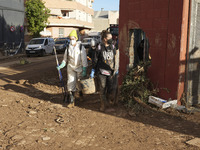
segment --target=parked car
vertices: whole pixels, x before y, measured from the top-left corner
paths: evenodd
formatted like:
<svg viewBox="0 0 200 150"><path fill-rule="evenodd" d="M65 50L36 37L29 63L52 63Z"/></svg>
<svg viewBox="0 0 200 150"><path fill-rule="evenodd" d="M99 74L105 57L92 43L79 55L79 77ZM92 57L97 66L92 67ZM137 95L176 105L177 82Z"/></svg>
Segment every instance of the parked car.
<svg viewBox="0 0 200 150"><path fill-rule="evenodd" d="M66 40L68 43L69 45L70 41L70 38L66 37L61 37L63 38L55 38L55 41L62 40Z"/></svg>
<svg viewBox="0 0 200 150"><path fill-rule="evenodd" d="M54 38L33 38L26 47L26 53L27 57L31 57L29 56L34 55L44 56L46 54L54 54L54 49L55 43L53 39Z"/></svg>
<svg viewBox="0 0 200 150"><path fill-rule="evenodd" d="M85 38L82 40L82 44L85 48L89 48L91 46L91 42L93 38ZM95 40L95 39L94 38L94 40Z"/></svg>
<svg viewBox="0 0 200 150"><path fill-rule="evenodd" d="M64 39L59 39L61 40L56 40L55 42L55 46L57 53L64 52L69 45L69 42L68 41Z"/></svg>

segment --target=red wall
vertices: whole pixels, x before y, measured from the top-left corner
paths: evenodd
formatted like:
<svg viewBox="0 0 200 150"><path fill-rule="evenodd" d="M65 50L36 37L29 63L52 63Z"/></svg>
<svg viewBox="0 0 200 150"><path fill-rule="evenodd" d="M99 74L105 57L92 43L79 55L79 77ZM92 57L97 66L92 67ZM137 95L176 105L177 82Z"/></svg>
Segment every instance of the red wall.
<svg viewBox="0 0 200 150"><path fill-rule="evenodd" d="M152 65L149 70L148 74L154 85L158 85L159 88L161 88L160 91L159 96L166 99L170 98L174 99L177 98L177 92L179 80L179 70L180 48L182 20L183 0L120 0L120 17L119 26L120 30L119 43L119 47L121 55L120 68L121 76L121 80L127 70L127 65L129 62L127 49L128 33L129 29L139 28L143 30L146 34L149 39L150 43L150 54L152 58ZM169 94L166 90L162 88L166 88L170 90Z"/></svg>

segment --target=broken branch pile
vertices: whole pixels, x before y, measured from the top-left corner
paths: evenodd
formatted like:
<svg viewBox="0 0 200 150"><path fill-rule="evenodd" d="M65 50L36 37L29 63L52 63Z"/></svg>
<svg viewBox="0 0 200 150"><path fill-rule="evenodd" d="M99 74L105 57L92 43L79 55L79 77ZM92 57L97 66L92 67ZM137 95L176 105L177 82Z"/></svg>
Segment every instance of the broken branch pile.
<svg viewBox="0 0 200 150"><path fill-rule="evenodd" d="M149 96L153 96L152 95L156 96L157 91L153 86L153 85L147 76L147 71L150 65L150 62L144 62L146 63L141 63L136 67L132 69L129 71L124 79L121 89L121 99L125 104L127 106L130 108L131 108L137 103L142 104L144 107L146 103L147 104Z"/></svg>

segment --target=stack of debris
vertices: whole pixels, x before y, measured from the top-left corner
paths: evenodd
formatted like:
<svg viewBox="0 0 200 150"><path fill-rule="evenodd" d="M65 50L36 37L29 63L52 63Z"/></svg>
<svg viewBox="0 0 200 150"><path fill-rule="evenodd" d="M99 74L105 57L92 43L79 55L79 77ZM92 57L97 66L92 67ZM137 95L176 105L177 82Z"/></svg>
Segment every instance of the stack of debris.
<svg viewBox="0 0 200 150"><path fill-rule="evenodd" d="M156 96L157 94L157 89L154 88L153 85L147 76L147 71L150 65L150 62L144 62L146 63L141 63L136 67L129 71L124 80L121 89L121 99L129 108L133 107L136 103L140 103L147 104L149 96Z"/></svg>

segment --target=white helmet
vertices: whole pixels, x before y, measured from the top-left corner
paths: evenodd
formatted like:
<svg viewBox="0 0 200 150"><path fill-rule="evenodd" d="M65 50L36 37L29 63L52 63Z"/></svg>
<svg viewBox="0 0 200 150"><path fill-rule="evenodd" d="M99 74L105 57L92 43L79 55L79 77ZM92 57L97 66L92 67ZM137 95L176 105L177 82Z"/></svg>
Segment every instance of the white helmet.
<svg viewBox="0 0 200 150"><path fill-rule="evenodd" d="M96 45L96 43L94 39L92 39L91 42L91 47L97 46Z"/></svg>

